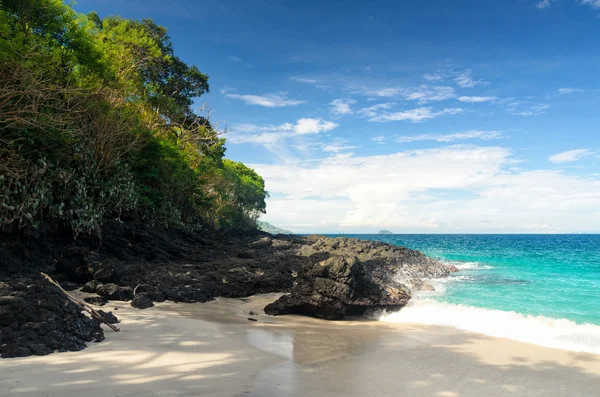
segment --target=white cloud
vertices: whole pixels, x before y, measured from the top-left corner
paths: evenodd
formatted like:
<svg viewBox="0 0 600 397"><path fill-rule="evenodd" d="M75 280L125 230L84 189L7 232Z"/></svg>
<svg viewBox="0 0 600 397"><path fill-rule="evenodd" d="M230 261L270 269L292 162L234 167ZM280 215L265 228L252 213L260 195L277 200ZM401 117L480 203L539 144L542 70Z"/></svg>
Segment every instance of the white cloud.
<svg viewBox="0 0 600 397"><path fill-rule="evenodd" d="M384 136L376 136L372 138L371 139L371 140L379 144L384 144L386 139L386 137Z"/></svg>
<svg viewBox="0 0 600 397"><path fill-rule="evenodd" d="M351 105L356 104L356 101L352 99L345 99L337 99L331 102L330 103L330 111L335 115L342 115L354 113L351 108Z"/></svg>
<svg viewBox="0 0 600 397"><path fill-rule="evenodd" d="M227 58L232 61L238 63L240 63L250 68L252 68L252 65L248 63L243 61L243 60L238 57L232 56L228 56Z"/></svg>
<svg viewBox="0 0 600 397"><path fill-rule="evenodd" d="M462 72L458 73L454 80L460 87L465 88L471 88L480 85L485 84L489 84L489 82L486 82L480 79L475 81L472 76L472 70L469 69Z"/></svg>
<svg viewBox="0 0 600 397"><path fill-rule="evenodd" d="M574 149L576 150L571 150L555 154L549 157L548 160L553 163L563 163L574 162L586 157L597 153L588 149Z"/></svg>
<svg viewBox="0 0 600 397"><path fill-rule="evenodd" d="M300 136L311 135L329 131L338 127L338 124L320 119L308 118L303 118L298 120L295 124L290 123L286 123L279 125L266 125L242 124L234 126L231 133L227 137L228 142L235 144L247 143L261 145L265 146L283 142L285 139Z"/></svg>
<svg viewBox="0 0 600 397"><path fill-rule="evenodd" d="M395 103L383 103L375 105L369 107L360 109L358 112L362 116L370 118L374 118L378 116L378 115L382 109L391 109L394 104Z"/></svg>
<svg viewBox="0 0 600 397"><path fill-rule="evenodd" d="M427 73L423 75L423 78L429 81L438 81L443 79L443 74L440 72L436 72L434 73Z"/></svg>
<svg viewBox="0 0 600 397"><path fill-rule="evenodd" d="M541 0L536 3L536 7L539 9L543 9L549 7L551 4L550 0Z"/></svg>
<svg viewBox="0 0 600 397"><path fill-rule="evenodd" d="M433 111L431 107L422 107L414 109L391 113L389 112L381 112L373 117L370 117L370 121L379 122L404 121L410 121L414 123L417 123L427 119L430 119L445 115L454 115L463 112L463 109L457 108L448 108L438 111Z"/></svg>
<svg viewBox="0 0 600 397"><path fill-rule="evenodd" d="M597 176L588 177L567 175L557 171L542 170L522 172L506 171L512 162L510 150L500 147L452 146L444 148L400 152L387 155L357 157L347 154L338 154L322 160L279 165L251 164L265 179L267 188L274 196L268 200L267 219L282 227L298 225L297 232L369 232L384 228L400 232L421 232L425 231L446 232L556 232L597 231L600 223L600 181Z"/></svg>
<svg viewBox="0 0 600 397"><path fill-rule="evenodd" d="M238 144L247 143L261 145L267 145L281 142L287 135L282 133L274 132L262 132L255 134L241 134L231 133L227 138L228 143Z"/></svg>
<svg viewBox="0 0 600 397"><path fill-rule="evenodd" d="M398 87L388 87L380 88L362 87L350 89L351 92L369 97L368 100L375 100L375 98L386 98L399 97L408 100L414 100L423 103L431 101L439 101L451 99L456 97L455 91L453 87L441 86L431 86L424 84L417 87L408 88Z"/></svg>
<svg viewBox="0 0 600 397"><path fill-rule="evenodd" d="M590 6L594 8L600 8L600 0L581 0L581 4L589 5Z"/></svg>
<svg viewBox="0 0 600 397"><path fill-rule="evenodd" d="M273 93L262 95L244 95L228 93L225 93L225 97L226 96L233 99L238 99L249 105L255 105L270 108L277 108L281 107L296 106L307 102L303 100L288 99L287 93Z"/></svg>
<svg viewBox="0 0 600 397"><path fill-rule="evenodd" d="M461 102L472 103L478 103L492 101L494 101L498 98L494 96L462 96L457 99Z"/></svg>
<svg viewBox="0 0 600 397"><path fill-rule="evenodd" d="M424 134L412 136L404 136L396 138L395 141L401 143L407 143L419 141L426 141L449 142L457 140L474 139L489 140L494 139L498 139L502 137L502 133L498 131L468 131L464 132L449 134Z"/></svg>
<svg viewBox="0 0 600 397"><path fill-rule="evenodd" d="M547 104L540 104L531 106L526 110L516 110L516 106L520 104L514 103L508 104L509 113L513 115L524 116L524 117L544 114L546 110L550 108L551 106Z"/></svg>
<svg viewBox="0 0 600 397"><path fill-rule="evenodd" d="M583 91L582 89L572 88L560 88L557 90L557 94L559 95L563 95L581 92Z"/></svg>
<svg viewBox="0 0 600 397"><path fill-rule="evenodd" d="M379 88L375 89L371 88L364 88L354 91L361 93L366 96L373 97L394 97L400 95L404 90L400 87L386 87L384 88Z"/></svg>
<svg viewBox="0 0 600 397"><path fill-rule="evenodd" d="M326 132L338 127L338 124L329 121L325 121L321 119L307 118L302 118L304 119L299 119L294 127L294 132L298 134L316 134L322 132Z"/></svg>
<svg viewBox="0 0 600 397"><path fill-rule="evenodd" d="M290 77L290 79L299 82L309 84L314 84L318 83L318 80L313 79L309 78L305 78L293 76L294 77Z"/></svg>
<svg viewBox="0 0 600 397"><path fill-rule="evenodd" d="M357 148L357 146L350 145L346 145L339 143L332 143L334 144L325 145L322 150L325 152L331 152L336 153L340 152Z"/></svg>
<svg viewBox="0 0 600 397"><path fill-rule="evenodd" d="M406 90L403 94L404 97L409 100L417 100L421 103L432 101L440 101L455 98L455 92L453 87L438 86L430 87L426 85L420 85L417 89L411 90Z"/></svg>

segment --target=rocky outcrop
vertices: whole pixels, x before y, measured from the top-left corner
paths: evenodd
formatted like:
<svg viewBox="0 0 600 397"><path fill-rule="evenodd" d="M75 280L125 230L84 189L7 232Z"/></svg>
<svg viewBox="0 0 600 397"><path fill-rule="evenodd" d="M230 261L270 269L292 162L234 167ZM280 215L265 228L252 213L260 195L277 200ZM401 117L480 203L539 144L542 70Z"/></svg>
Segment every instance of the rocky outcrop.
<svg viewBox="0 0 600 397"><path fill-rule="evenodd" d="M299 272L297 279L290 295L284 295L277 301L265 307L265 313L273 315L286 314L299 314L328 319L342 319L348 316L364 314L368 309L400 309L411 299L411 290L428 289L432 288L424 279L448 276L450 272L446 266L429 258L417 251L381 243L354 239L340 238L310 237L311 244L300 247L298 254L309 259Z"/></svg>
<svg viewBox="0 0 600 397"><path fill-rule="evenodd" d="M46 355L55 351L76 351L84 349L87 342L93 341L98 342L104 339L103 331L99 324L82 314L80 309L66 299L57 288L43 281L23 280L9 284L0 282L0 357L4 358L34 355Z"/></svg>
<svg viewBox="0 0 600 397"><path fill-rule="evenodd" d="M65 288L82 288L87 292L94 292L102 297L87 296L85 300L98 306L110 300L131 301L134 307L145 308L156 302L167 300L179 302L204 302L220 296L236 298L271 292L291 292L265 310L271 314L295 313L334 319L362 313L370 308L398 308L407 303L412 291L433 288L423 280L447 275L449 269L418 252L386 244L352 239L311 236L274 236L259 232L237 235L214 235L150 227L137 221L108 221L103 225L102 238L80 235L76 241L62 229L37 229L35 236L14 231L7 233L0 230L0 281L12 287L16 280L23 278L40 283L39 271L48 273ZM63 345L57 333L41 344L48 348L30 347L38 344L39 336L63 326L67 329L82 329L86 317L70 308L71 318L64 314L63 309L54 308L50 313L44 310L45 293L25 305L19 299L13 312L11 297L7 301L10 308L0 309L0 317L3 342L8 334L14 349L9 355L23 355L51 351L81 348L90 337L84 331L74 331L79 341ZM15 323L14 318L25 311L34 313L31 321L44 329L44 333L26 333L28 326L21 330L25 316Z"/></svg>

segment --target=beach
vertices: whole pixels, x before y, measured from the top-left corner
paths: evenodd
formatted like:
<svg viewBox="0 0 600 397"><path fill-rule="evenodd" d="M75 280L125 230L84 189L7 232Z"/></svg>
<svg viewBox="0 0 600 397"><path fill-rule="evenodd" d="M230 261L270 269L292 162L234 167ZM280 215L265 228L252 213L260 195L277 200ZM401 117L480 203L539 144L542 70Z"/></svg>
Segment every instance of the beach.
<svg viewBox="0 0 600 397"><path fill-rule="evenodd" d="M442 327L411 324L393 324L376 321L327 321L295 316L268 316L259 313L262 307L277 298L279 294L266 294L243 299L218 299L209 303L197 304L165 302L146 310L136 310L121 302L110 302L108 307L120 318L120 333L105 330L106 340L82 351L4 360L0 360L0 396L106 397L111 396L237 396L260 397L291 396L435 396L446 397L483 396L596 396L600 382L600 355L554 349Z"/></svg>

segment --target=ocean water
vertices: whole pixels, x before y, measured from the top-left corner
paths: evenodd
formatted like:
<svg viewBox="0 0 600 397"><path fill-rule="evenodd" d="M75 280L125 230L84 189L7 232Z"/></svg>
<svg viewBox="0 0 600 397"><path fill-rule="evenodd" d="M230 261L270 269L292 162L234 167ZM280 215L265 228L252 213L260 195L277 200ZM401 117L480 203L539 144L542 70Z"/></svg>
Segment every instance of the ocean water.
<svg viewBox="0 0 600 397"><path fill-rule="evenodd" d="M504 337L545 346L600 354L600 235L345 235L349 237L380 241L422 251L429 256L456 266L461 270L447 279L433 280L436 292L418 292L408 306L399 312L382 315L381 321L418 323L448 326L494 336Z"/></svg>

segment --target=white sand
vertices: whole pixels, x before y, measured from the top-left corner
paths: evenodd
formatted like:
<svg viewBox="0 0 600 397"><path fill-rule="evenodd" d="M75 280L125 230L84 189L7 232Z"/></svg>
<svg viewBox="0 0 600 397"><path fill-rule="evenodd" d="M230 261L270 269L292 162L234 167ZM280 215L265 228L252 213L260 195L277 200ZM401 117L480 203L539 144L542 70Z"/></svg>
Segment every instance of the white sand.
<svg viewBox="0 0 600 397"><path fill-rule="evenodd" d="M106 332L106 341L79 352L53 354L49 356L0 360L0 396L120 397L131 396L246 396L250 397L309 396L319 397L424 396L454 397L517 396L600 396L600 356L545 348L513 341L463 332L448 328L384 324L376 322L329 322L292 316L279 317L257 316L258 322L247 321L249 310L257 311L276 296L268 295L244 300L222 299L206 304L183 304L165 303L143 311L132 309L126 304L117 304L121 333Z"/></svg>

